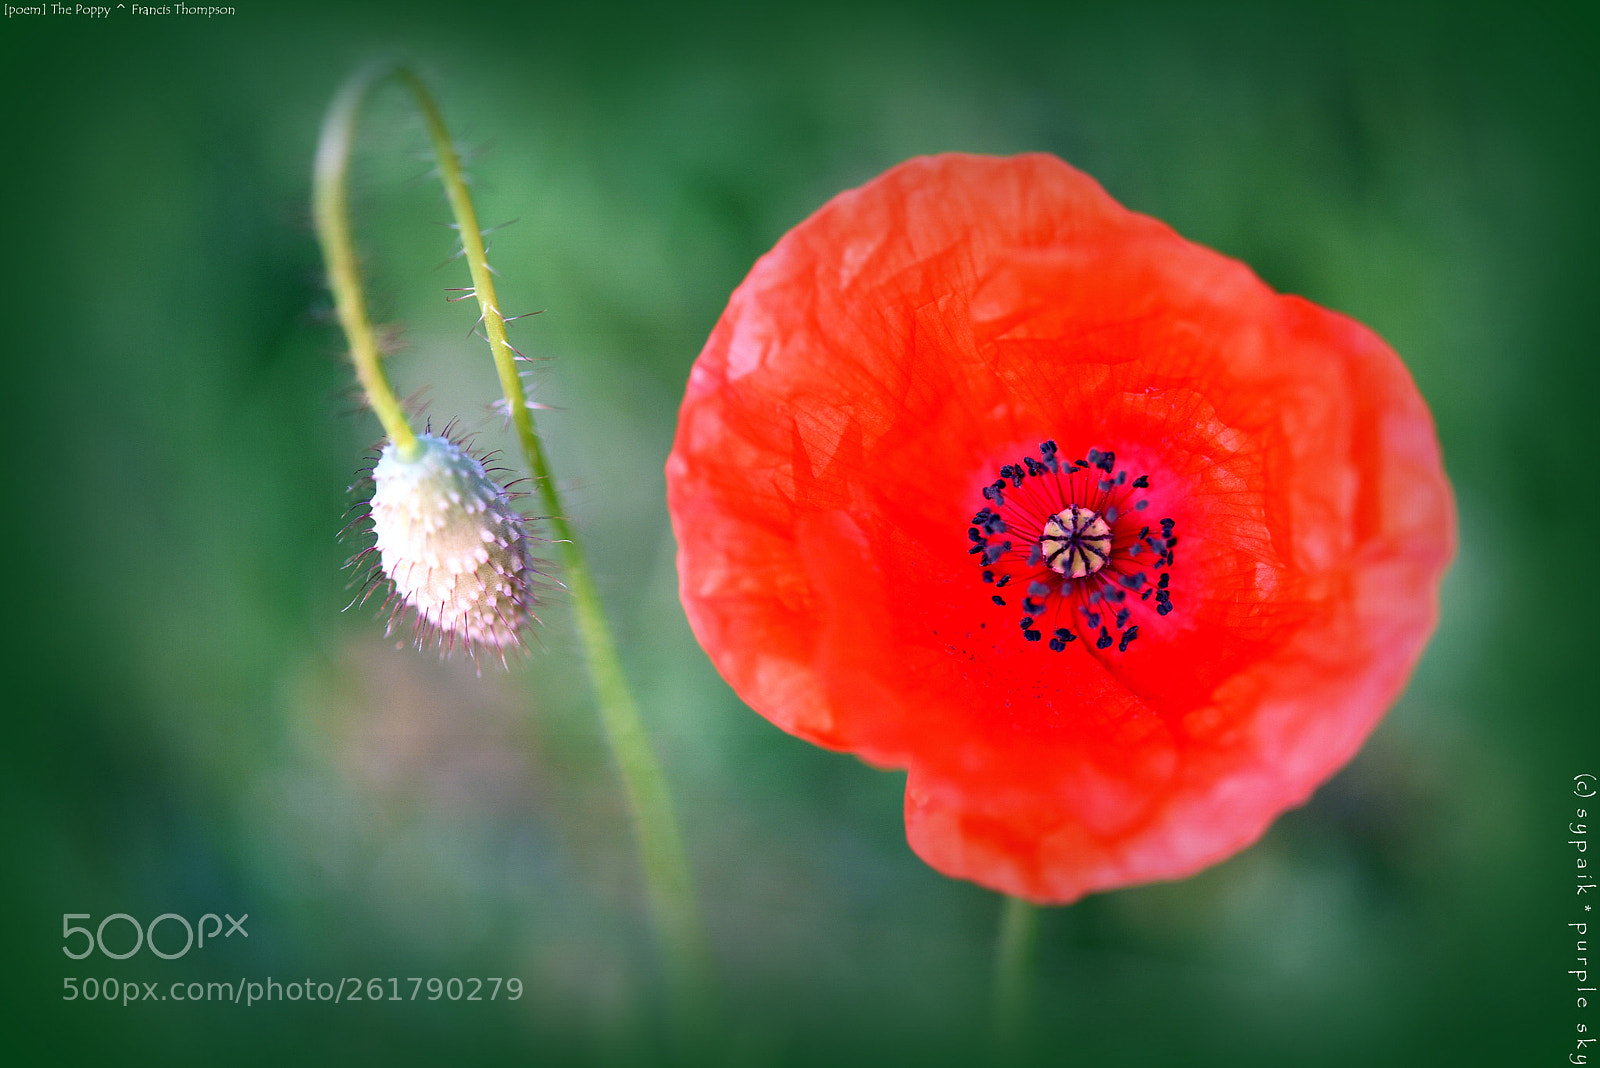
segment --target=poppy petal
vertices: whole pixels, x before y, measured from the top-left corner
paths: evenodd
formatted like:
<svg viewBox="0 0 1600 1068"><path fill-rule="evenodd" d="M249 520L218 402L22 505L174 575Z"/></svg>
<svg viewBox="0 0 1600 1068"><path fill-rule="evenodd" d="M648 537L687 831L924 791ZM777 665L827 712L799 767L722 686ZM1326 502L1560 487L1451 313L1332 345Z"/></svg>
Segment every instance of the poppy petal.
<svg viewBox="0 0 1600 1068"><path fill-rule="evenodd" d="M698 639L740 697L787 732L908 773L906 820L910 845L937 870L1037 901L1065 902L1096 890L1188 874L1245 846L1351 757L1403 686L1435 622L1438 583L1454 549L1454 511L1430 416L1398 356L1360 323L1264 286L1247 268L1116 204L1095 182L1053 156L916 158L833 200L783 238L736 291L691 373L667 474L684 606ZM1085 533L1075 572L1040 562L1076 522Z"/></svg>

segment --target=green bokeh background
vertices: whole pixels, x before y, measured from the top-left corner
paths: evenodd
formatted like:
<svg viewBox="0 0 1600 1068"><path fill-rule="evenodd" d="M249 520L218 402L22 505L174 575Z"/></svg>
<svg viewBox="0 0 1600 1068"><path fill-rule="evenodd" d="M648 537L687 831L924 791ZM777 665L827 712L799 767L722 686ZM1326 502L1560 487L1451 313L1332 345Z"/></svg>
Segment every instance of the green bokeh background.
<svg viewBox="0 0 1600 1068"><path fill-rule="evenodd" d="M559 603L534 655L510 674L396 649L370 611L345 611L341 512L377 423L353 403L307 217L310 157L323 107L357 62L385 51L420 61L471 159L481 216L501 229L490 253L511 311L544 310L513 335L533 355L548 440L678 799L722 983L722 1064L974 1064L983 1054L997 898L929 871L904 846L900 778L786 737L738 703L697 648L678 609L661 470L687 370L730 292L760 253L828 197L918 152L1051 150L1093 174L1121 201L1254 266L1269 282L1366 320L1403 354L1435 412L1461 511L1461 554L1445 585L1442 625L1409 690L1354 763L1245 853L1192 879L1096 896L1041 917L1030 1062L1077 1065L1517 1065L1561 1062L1597 1017L1575 1006L1573 775L1600 772L1592 648L1594 489L1597 90L1595 21L1581 6L1076 4L296 5L237 0L234 16L0 19L0 273L7 419L5 729L0 748L4 1049L19 1063L659 1063L665 1001L620 798ZM464 284L419 128L398 94L384 94L364 125L355 207L374 303L408 341L391 366L400 388L503 447L493 373L467 310L442 292ZM521 977L521 1001L255 1005L63 1003L65 976L174 981L481 976ZM249 913L248 932L174 961L62 957L61 915Z"/></svg>

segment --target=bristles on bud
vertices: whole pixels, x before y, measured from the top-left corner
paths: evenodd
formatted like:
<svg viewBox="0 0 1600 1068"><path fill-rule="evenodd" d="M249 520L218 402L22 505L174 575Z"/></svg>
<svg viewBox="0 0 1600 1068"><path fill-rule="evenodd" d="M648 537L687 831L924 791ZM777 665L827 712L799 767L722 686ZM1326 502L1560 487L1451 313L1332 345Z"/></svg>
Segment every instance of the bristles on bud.
<svg viewBox="0 0 1600 1068"><path fill-rule="evenodd" d="M405 458L392 442L385 445L372 472L371 520L381 573L369 576L369 585L387 580L393 589L391 627L407 607L416 615L416 641L420 648L432 635L447 651L459 641L470 653L485 645L500 650L524 644L523 634L534 622L535 586L540 574L528 552L526 521L512 506L507 492L488 475L482 463L456 442L440 435L422 434L415 455Z"/></svg>

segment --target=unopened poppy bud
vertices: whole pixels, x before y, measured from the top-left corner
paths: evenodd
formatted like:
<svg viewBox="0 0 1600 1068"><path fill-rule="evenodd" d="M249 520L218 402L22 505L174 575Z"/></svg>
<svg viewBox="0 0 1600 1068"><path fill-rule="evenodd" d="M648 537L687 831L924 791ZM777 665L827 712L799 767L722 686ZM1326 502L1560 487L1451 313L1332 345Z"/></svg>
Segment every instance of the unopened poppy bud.
<svg viewBox="0 0 1600 1068"><path fill-rule="evenodd" d="M368 588L385 580L392 586L393 621L408 607L416 613L418 647L433 634L445 649L460 641L470 650L479 645L501 648L523 645L522 632L534 622L536 568L527 551L526 521L513 507L508 493L489 476L481 461L447 437L423 433L410 457L391 443L385 445L371 473L373 488L369 509L376 543L355 558L360 561L376 551L381 571L369 575Z"/></svg>

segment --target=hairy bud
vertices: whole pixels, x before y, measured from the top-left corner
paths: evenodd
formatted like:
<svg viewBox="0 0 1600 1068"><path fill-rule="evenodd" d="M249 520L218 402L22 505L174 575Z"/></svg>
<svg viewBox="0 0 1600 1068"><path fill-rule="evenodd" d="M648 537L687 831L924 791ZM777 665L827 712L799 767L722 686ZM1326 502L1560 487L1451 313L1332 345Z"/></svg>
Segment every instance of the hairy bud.
<svg viewBox="0 0 1600 1068"><path fill-rule="evenodd" d="M408 608L415 616L416 641L419 647L433 637L447 651L459 642L472 653L479 645L501 649L523 645L523 632L537 621L532 610L537 600L533 586L540 575L527 550L526 520L513 508L509 494L491 478L481 461L448 437L423 433L413 456L404 456L392 442L385 445L370 475L373 487L369 511L375 544L353 558L356 564L378 554L378 563L366 576L363 599L381 584L390 586L391 629Z"/></svg>

